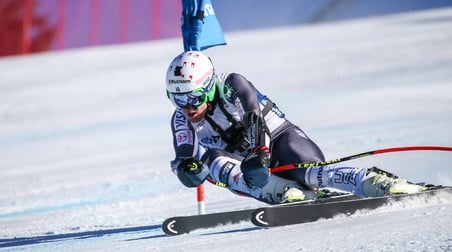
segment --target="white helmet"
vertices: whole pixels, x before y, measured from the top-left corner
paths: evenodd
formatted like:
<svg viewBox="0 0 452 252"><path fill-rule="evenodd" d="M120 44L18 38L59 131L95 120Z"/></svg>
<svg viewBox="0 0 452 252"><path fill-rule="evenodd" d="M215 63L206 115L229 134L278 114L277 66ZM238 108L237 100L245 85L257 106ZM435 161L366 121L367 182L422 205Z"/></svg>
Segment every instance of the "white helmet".
<svg viewBox="0 0 452 252"><path fill-rule="evenodd" d="M172 61L168 68L166 76L166 88L168 97L177 108L181 108L187 105L196 107L201 105L208 101L213 101L215 94L214 67L209 57L198 51L189 51L180 54Z"/></svg>

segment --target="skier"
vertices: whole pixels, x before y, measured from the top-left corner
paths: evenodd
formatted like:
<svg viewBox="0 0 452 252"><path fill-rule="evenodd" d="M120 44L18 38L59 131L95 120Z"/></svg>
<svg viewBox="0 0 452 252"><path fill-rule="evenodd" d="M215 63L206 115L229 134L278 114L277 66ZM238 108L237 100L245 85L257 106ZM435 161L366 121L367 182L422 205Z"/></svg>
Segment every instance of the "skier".
<svg viewBox="0 0 452 252"><path fill-rule="evenodd" d="M236 193L250 196L270 204L298 201L315 197L312 189L326 187L349 192L364 197L373 197L401 193L413 193L423 191L424 187L412 184L403 179L374 167L370 168L347 167L328 165L311 167L304 169L294 169L270 174L269 168L288 164L320 161L324 161L324 155L318 146L297 126L290 122L272 100L258 91L252 83L239 73L216 73L209 57L198 51L189 51L180 54L172 61L167 70L166 81L167 96L176 108L171 120L175 158L170 164L172 170L186 187L196 187L206 180L225 187Z"/></svg>

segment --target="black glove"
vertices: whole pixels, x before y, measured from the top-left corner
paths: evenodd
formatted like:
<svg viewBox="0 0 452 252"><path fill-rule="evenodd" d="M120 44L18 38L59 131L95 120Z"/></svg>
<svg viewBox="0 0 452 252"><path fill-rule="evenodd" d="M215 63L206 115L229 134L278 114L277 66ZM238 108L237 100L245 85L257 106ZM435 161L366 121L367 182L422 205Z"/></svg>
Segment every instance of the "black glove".
<svg viewBox="0 0 452 252"><path fill-rule="evenodd" d="M185 172L188 172L193 174L197 174L201 172L202 170L202 164L200 161L193 157L184 157L179 165L179 169L181 169Z"/></svg>
<svg viewBox="0 0 452 252"><path fill-rule="evenodd" d="M243 178L249 187L257 187L261 188L265 186L268 182L270 173L269 171L270 157L270 153L269 149L265 146L257 146L251 150L249 154L245 157L241 164L241 170L243 174Z"/></svg>
<svg viewBox="0 0 452 252"><path fill-rule="evenodd" d="M200 161L193 157L186 157L182 159L177 168L177 175L179 179L185 186L190 187L195 187L203 183L209 174L209 169L200 162Z"/></svg>

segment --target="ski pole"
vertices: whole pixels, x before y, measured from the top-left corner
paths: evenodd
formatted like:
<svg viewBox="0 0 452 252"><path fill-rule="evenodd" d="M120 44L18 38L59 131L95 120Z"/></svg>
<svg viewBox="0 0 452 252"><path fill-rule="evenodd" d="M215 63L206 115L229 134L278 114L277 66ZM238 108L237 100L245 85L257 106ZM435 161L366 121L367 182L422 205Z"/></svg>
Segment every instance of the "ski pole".
<svg viewBox="0 0 452 252"><path fill-rule="evenodd" d="M270 172L273 173L282 171L287 170L301 168L307 168L315 166L319 166L333 164L373 155L393 152L410 151L426 150L439 151L452 151L452 147L436 146L408 146L406 147L399 147L389 148L374 150L353 155L331 160L326 161L310 162L305 163L289 164L276 167L270 168Z"/></svg>

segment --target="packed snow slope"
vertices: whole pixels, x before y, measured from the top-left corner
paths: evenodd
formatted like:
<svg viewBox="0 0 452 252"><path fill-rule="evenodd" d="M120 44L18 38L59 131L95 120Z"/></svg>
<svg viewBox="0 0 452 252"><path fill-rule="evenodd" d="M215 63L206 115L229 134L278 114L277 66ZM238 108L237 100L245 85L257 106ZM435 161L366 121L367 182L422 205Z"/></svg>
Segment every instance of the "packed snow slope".
<svg viewBox="0 0 452 252"><path fill-rule="evenodd" d="M169 162L173 157L169 120L173 109L166 97L164 81L167 65L182 48L180 39L156 42L85 49L0 59L0 250L17 251L346 251L452 251L452 198L444 196L438 199L407 202L357 214L350 217L341 216L313 223L269 229L260 229L247 222L192 233L176 237L167 237L160 229L161 222L169 216L197 214L196 190L184 188L170 171ZM452 8L415 13L329 24L250 31L226 34L229 45L207 50L219 71L235 71L243 74L279 105L289 119L302 127L323 149L328 160L375 149L400 146L423 145L452 146ZM379 155L355 160L345 165L376 166L391 171L413 181L452 185L452 152L417 151ZM223 189L208 185L206 189L206 211L210 212L255 207L263 204L251 199L237 196Z"/></svg>

